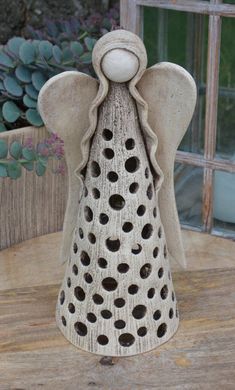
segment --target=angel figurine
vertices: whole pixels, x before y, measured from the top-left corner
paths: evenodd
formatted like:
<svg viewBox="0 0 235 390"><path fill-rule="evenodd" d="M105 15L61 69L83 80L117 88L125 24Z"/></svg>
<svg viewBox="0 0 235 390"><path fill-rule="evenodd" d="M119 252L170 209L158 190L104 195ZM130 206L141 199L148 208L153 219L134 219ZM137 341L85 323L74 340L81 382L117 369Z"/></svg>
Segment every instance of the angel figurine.
<svg viewBox="0 0 235 390"><path fill-rule="evenodd" d="M157 64L146 70L147 58L144 44L138 36L125 30L116 30L103 36L94 47L92 61L98 80L80 72L68 71L51 78L43 87L39 96L39 110L47 128L56 132L64 140L69 179L68 197L63 229L60 260L67 263L66 273L59 293L56 311L57 325L65 337L74 345L92 353L111 356L125 356L138 354L151 350L170 339L178 328L179 320L176 298L172 281L169 262L171 257L185 267L185 260L174 194L173 173L176 150L190 122L196 102L196 90L194 81L188 72L178 65L165 62Z"/></svg>

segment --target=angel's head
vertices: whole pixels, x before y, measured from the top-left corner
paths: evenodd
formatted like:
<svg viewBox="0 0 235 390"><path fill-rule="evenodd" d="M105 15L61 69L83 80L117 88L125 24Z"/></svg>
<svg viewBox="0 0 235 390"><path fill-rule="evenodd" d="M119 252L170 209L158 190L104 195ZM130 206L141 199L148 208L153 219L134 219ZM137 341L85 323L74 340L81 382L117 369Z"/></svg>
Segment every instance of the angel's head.
<svg viewBox="0 0 235 390"><path fill-rule="evenodd" d="M146 68L147 58L144 44L138 36L125 30L115 30L103 36L96 44L93 51L93 65L98 77L101 79L104 77L112 81L121 83L129 81L133 79L139 79L142 75Z"/></svg>

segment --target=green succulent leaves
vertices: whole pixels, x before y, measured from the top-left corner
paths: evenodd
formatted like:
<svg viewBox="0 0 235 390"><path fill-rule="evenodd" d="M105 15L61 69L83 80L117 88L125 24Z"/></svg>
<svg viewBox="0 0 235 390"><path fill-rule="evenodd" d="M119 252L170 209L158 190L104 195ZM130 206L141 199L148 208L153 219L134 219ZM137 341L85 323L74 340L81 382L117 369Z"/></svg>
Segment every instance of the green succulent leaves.
<svg viewBox="0 0 235 390"><path fill-rule="evenodd" d="M8 153L8 147L7 143L4 139L0 139L0 159L6 158Z"/></svg>
<svg viewBox="0 0 235 390"><path fill-rule="evenodd" d="M33 126L39 127L43 125L43 122L41 117L37 110L31 108L26 111L26 118L30 124L35 125Z"/></svg>
<svg viewBox="0 0 235 390"><path fill-rule="evenodd" d="M21 111L15 103L11 101L8 101L4 103L2 107L2 113L4 118L7 122L12 123L16 121L20 116L21 115Z"/></svg>
<svg viewBox="0 0 235 390"><path fill-rule="evenodd" d="M19 56L23 64L30 64L34 62L36 57L36 50L34 46L29 42L26 41L20 46L19 51Z"/></svg>

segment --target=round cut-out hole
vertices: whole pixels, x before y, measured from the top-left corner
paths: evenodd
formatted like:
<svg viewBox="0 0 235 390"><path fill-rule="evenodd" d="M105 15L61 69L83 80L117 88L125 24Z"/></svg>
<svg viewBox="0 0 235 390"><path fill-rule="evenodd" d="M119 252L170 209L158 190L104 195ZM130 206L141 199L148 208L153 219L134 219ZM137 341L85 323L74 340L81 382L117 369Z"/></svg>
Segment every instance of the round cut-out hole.
<svg viewBox="0 0 235 390"><path fill-rule="evenodd" d="M91 244L95 244L96 242L96 238L94 234L93 233L89 233L88 236L88 240L89 240Z"/></svg>
<svg viewBox="0 0 235 390"><path fill-rule="evenodd" d="M123 307L125 304L125 300L122 298L118 298L114 300L114 305L119 308Z"/></svg>
<svg viewBox="0 0 235 390"><path fill-rule="evenodd" d="M85 293L83 289L79 286L77 286L76 288L75 286L74 293L75 297L80 301L84 301L85 299Z"/></svg>
<svg viewBox="0 0 235 390"><path fill-rule="evenodd" d="M135 339L133 335L129 333L125 333L119 336L119 342L121 346L126 347L130 347L135 341Z"/></svg>
<svg viewBox="0 0 235 390"><path fill-rule="evenodd" d="M114 237L115 238L111 237L106 240L106 245L109 251L115 252L119 250L120 246L120 240Z"/></svg>
<svg viewBox="0 0 235 390"><path fill-rule="evenodd" d="M73 245L73 252L76 254L78 251L78 247L76 241Z"/></svg>
<svg viewBox="0 0 235 390"><path fill-rule="evenodd" d="M133 194L137 192L139 188L139 184L137 182L133 182L129 187L129 192Z"/></svg>
<svg viewBox="0 0 235 390"><path fill-rule="evenodd" d="M153 212L153 216L155 219L157 215L157 211L156 207L154 207Z"/></svg>
<svg viewBox="0 0 235 390"><path fill-rule="evenodd" d="M84 275L84 280L89 284L91 284L92 283L93 279L91 275L92 274L86 273Z"/></svg>
<svg viewBox="0 0 235 390"><path fill-rule="evenodd" d="M134 244L132 248L132 253L136 255L140 253L142 249L142 246L139 244Z"/></svg>
<svg viewBox="0 0 235 390"><path fill-rule="evenodd" d="M116 289L118 285L117 281L114 278L108 277L104 279L103 278L102 284L103 288L107 291L112 291L116 290Z"/></svg>
<svg viewBox="0 0 235 390"><path fill-rule="evenodd" d="M133 284L129 286L128 291L129 294L133 295L137 293L139 288L137 285Z"/></svg>
<svg viewBox="0 0 235 390"><path fill-rule="evenodd" d="M99 258L98 261L98 265L101 266L99 267L104 269L107 268L107 261L103 258Z"/></svg>
<svg viewBox="0 0 235 390"><path fill-rule="evenodd" d="M147 328L145 327L140 327L137 331L138 336L143 337L147 334Z"/></svg>
<svg viewBox="0 0 235 390"><path fill-rule="evenodd" d="M89 206L85 206L84 211L84 215L87 222L91 222L93 219L93 213L90 207Z"/></svg>
<svg viewBox="0 0 235 390"><path fill-rule="evenodd" d="M71 285L71 279L69 276L67 279L67 285L70 289Z"/></svg>
<svg viewBox="0 0 235 390"><path fill-rule="evenodd" d="M147 189L147 196L149 200L151 200L153 196L153 191L152 184L150 183Z"/></svg>
<svg viewBox="0 0 235 390"><path fill-rule="evenodd" d="M140 163L139 159L137 157L133 156L126 160L125 164L125 168L129 173L133 173L137 171L139 167Z"/></svg>
<svg viewBox="0 0 235 390"><path fill-rule="evenodd" d="M99 222L104 225L108 223L109 219L109 218L105 213L101 213L99 217Z"/></svg>
<svg viewBox="0 0 235 390"><path fill-rule="evenodd" d="M154 320L156 320L156 321L160 319L161 318L161 314L160 310L156 310L153 315Z"/></svg>
<svg viewBox="0 0 235 390"><path fill-rule="evenodd" d="M62 315L61 320L63 325L66 326L67 323L65 317L63 316Z"/></svg>
<svg viewBox="0 0 235 390"><path fill-rule="evenodd" d="M121 329L125 328L126 324L125 321L121 320L118 320L114 322L114 325L116 329Z"/></svg>
<svg viewBox="0 0 235 390"><path fill-rule="evenodd" d="M108 129L104 129L102 135L104 139L104 140L109 141L113 138L113 134L112 131L111 131Z"/></svg>
<svg viewBox="0 0 235 390"><path fill-rule="evenodd" d="M81 262L84 266L88 266L90 263L90 258L88 254L86 253L88 252L82 251L80 258Z"/></svg>
<svg viewBox="0 0 235 390"><path fill-rule="evenodd" d="M100 294L95 294L94 293L93 298L94 303L99 305L103 303L103 299L102 296L98 295Z"/></svg>
<svg viewBox="0 0 235 390"><path fill-rule="evenodd" d="M144 305L139 305L135 306L132 312L133 317L136 319L140 319L144 317L146 313L147 309Z"/></svg>
<svg viewBox="0 0 235 390"><path fill-rule="evenodd" d="M120 263L117 268L118 272L123 273L124 273L128 272L129 268L129 265L126 263Z"/></svg>
<svg viewBox="0 0 235 390"><path fill-rule="evenodd" d="M135 145L135 142L133 138L130 138L126 140L125 145L125 146L127 150L131 150L134 149Z"/></svg>
<svg viewBox="0 0 235 390"><path fill-rule="evenodd" d="M157 336L160 338L164 336L167 330L167 326L166 323L162 323L158 328L157 332Z"/></svg>
<svg viewBox="0 0 235 390"><path fill-rule="evenodd" d="M155 247L153 251L153 257L156 258L157 257L159 252L159 248L157 247Z"/></svg>
<svg viewBox="0 0 235 390"><path fill-rule="evenodd" d="M98 177L100 175L101 171L99 164L95 161L92 161L91 166L91 176L94 177Z"/></svg>
<svg viewBox="0 0 235 390"><path fill-rule="evenodd" d="M125 202L124 198L120 195L119 194L115 194L111 196L110 195L109 201L110 207L115 210L120 210L125 206Z"/></svg>
<svg viewBox="0 0 235 390"><path fill-rule="evenodd" d="M169 318L172 319L173 318L174 312L172 308L170 308L169 313Z"/></svg>
<svg viewBox="0 0 235 390"><path fill-rule="evenodd" d="M155 293L155 289L154 288L150 288L148 291L147 295L149 299L152 299L154 297Z"/></svg>
<svg viewBox="0 0 235 390"><path fill-rule="evenodd" d="M74 275L78 275L78 268L75 263L72 268L72 273L73 271Z"/></svg>
<svg viewBox="0 0 235 390"><path fill-rule="evenodd" d="M151 273L152 269L152 267L150 263L146 263L148 264L143 265L140 270L140 276L143 280L144 279L148 278Z"/></svg>
<svg viewBox="0 0 235 390"><path fill-rule="evenodd" d="M81 322L76 322L74 325L75 331L76 331L78 335L82 336L86 336L87 334L87 326Z"/></svg>
<svg viewBox="0 0 235 390"><path fill-rule="evenodd" d="M73 303L69 303L68 308L69 312L73 314L74 312L75 314L75 307Z"/></svg>
<svg viewBox="0 0 235 390"><path fill-rule="evenodd" d="M130 222L125 222L122 228L124 232L128 233L129 232L133 229L133 224Z"/></svg>
<svg viewBox="0 0 235 390"><path fill-rule="evenodd" d="M97 338L97 342L101 345L107 345L109 341L107 336L103 335L99 335Z"/></svg>
<svg viewBox="0 0 235 390"><path fill-rule="evenodd" d="M88 313L87 316L87 320L92 323L95 323L97 320L97 318L94 313Z"/></svg>
<svg viewBox="0 0 235 390"><path fill-rule="evenodd" d="M143 216L145 214L146 208L144 205L140 205L137 210L137 215L139 216Z"/></svg>
<svg viewBox="0 0 235 390"><path fill-rule="evenodd" d="M93 188L92 190L92 194L94 198L95 199L99 199L100 197L100 192L97 188Z"/></svg>
<svg viewBox="0 0 235 390"><path fill-rule="evenodd" d="M152 225L148 223L149 224L147 224L143 227L142 232L141 234L143 239L149 239L151 236L153 232L153 227Z"/></svg>
<svg viewBox="0 0 235 390"><path fill-rule="evenodd" d="M79 228L79 235L82 240L84 238L84 234L82 228Z"/></svg>
<svg viewBox="0 0 235 390"><path fill-rule="evenodd" d="M104 157L108 159L112 159L114 156L114 151L110 148L105 148L103 151L103 153Z"/></svg>
<svg viewBox="0 0 235 390"><path fill-rule="evenodd" d="M164 285L161 290L160 293L161 297L163 300L167 298L168 294L168 289L167 285Z"/></svg>
<svg viewBox="0 0 235 390"><path fill-rule="evenodd" d="M164 270L161 266L158 271L158 277L161 278L162 278L164 271Z"/></svg>
<svg viewBox="0 0 235 390"><path fill-rule="evenodd" d="M150 168L146 167L145 172L145 176L148 180L149 176L149 169Z"/></svg>
<svg viewBox="0 0 235 390"><path fill-rule="evenodd" d="M101 315L104 319L108 319L112 317L112 313L108 310L102 310L101 313Z"/></svg>
<svg viewBox="0 0 235 390"><path fill-rule="evenodd" d="M111 182L116 182L118 179L118 174L116 172L112 171L108 173L107 176L108 180Z"/></svg>
<svg viewBox="0 0 235 390"><path fill-rule="evenodd" d="M65 293L63 289L60 294L60 303L62 306L65 300Z"/></svg>

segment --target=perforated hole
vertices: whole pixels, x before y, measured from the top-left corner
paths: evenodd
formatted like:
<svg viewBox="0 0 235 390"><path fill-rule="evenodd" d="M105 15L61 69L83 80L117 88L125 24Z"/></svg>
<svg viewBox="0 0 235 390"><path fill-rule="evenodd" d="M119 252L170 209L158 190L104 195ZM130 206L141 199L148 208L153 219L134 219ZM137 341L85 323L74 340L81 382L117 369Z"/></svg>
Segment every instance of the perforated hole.
<svg viewBox="0 0 235 390"><path fill-rule="evenodd" d="M104 319L108 319L112 317L112 313L108 310L102 310L101 313L101 315Z"/></svg>
<svg viewBox="0 0 235 390"><path fill-rule="evenodd" d="M67 279L67 285L70 289L71 285L71 279L69 276Z"/></svg>
<svg viewBox="0 0 235 390"><path fill-rule="evenodd" d="M74 293L75 297L80 301L84 301L85 299L85 293L83 289L79 286L77 286L76 288L75 286Z"/></svg>
<svg viewBox="0 0 235 390"><path fill-rule="evenodd" d="M87 320L92 323L95 323L97 320L97 318L94 313L88 313L87 316Z"/></svg>
<svg viewBox="0 0 235 390"><path fill-rule="evenodd" d="M78 273L78 268L75 263L72 268L72 273L73 271L74 275L77 275Z"/></svg>
<svg viewBox="0 0 235 390"><path fill-rule="evenodd" d="M82 228L79 228L79 235L82 240L84 238L84 234Z"/></svg>
<svg viewBox="0 0 235 390"><path fill-rule="evenodd" d="M120 240L114 237L111 237L106 240L106 245L109 251L115 252L119 250L120 246Z"/></svg>
<svg viewBox="0 0 235 390"><path fill-rule="evenodd" d="M108 173L107 176L108 180L111 182L116 182L118 179L118 174L116 172L112 171Z"/></svg>
<svg viewBox="0 0 235 390"><path fill-rule="evenodd" d="M109 218L105 213L101 213L99 217L99 222L104 225L108 223L109 219Z"/></svg>
<svg viewBox="0 0 235 390"><path fill-rule="evenodd" d="M102 267L103 269L107 268L107 262L104 258L100 258L98 259L98 263L101 269Z"/></svg>
<svg viewBox="0 0 235 390"><path fill-rule="evenodd" d="M145 176L148 180L149 176L149 170L148 166L145 170Z"/></svg>
<svg viewBox="0 0 235 390"><path fill-rule="evenodd" d="M110 141L113 137L113 135L112 131L109 131L111 130L105 128L103 131L102 135L103 137L106 141Z"/></svg>
<svg viewBox="0 0 235 390"><path fill-rule="evenodd" d="M161 318L161 314L160 310L156 310L153 315L154 320L156 320L156 321L160 319Z"/></svg>
<svg viewBox="0 0 235 390"><path fill-rule="evenodd" d="M137 192L139 188L139 184L137 182L133 182L129 187L129 192L133 194Z"/></svg>
<svg viewBox="0 0 235 390"><path fill-rule="evenodd" d="M97 188L93 188L92 190L92 194L94 198L95 199L99 199L100 197L100 192Z"/></svg>
<svg viewBox="0 0 235 390"><path fill-rule="evenodd" d="M139 159L138 158L134 156L135 157L130 157L130 158L126 160L125 164L125 168L129 173L133 173L137 171L139 167L140 163Z"/></svg>
<svg viewBox="0 0 235 390"><path fill-rule="evenodd" d="M174 315L174 312L172 308L170 308L169 313L169 318L172 319Z"/></svg>
<svg viewBox="0 0 235 390"><path fill-rule="evenodd" d="M110 207L115 210L120 210L125 206L125 202L124 198L120 195L119 194L115 194L111 196L110 195L109 201Z"/></svg>
<svg viewBox="0 0 235 390"><path fill-rule="evenodd" d="M175 295L173 291L172 293L172 301L176 300L175 299Z"/></svg>
<svg viewBox="0 0 235 390"><path fill-rule="evenodd" d="M161 290L160 293L161 297L163 300L167 298L168 294L168 289L167 285L164 285Z"/></svg>
<svg viewBox="0 0 235 390"><path fill-rule="evenodd" d="M157 247L155 247L153 251L153 257L156 258L157 257L159 252L159 248Z"/></svg>
<svg viewBox="0 0 235 390"><path fill-rule="evenodd" d="M107 291L113 291L117 288L118 284L116 280L114 278L108 277L102 280L102 284L103 288Z"/></svg>
<svg viewBox="0 0 235 390"><path fill-rule="evenodd" d="M108 159L112 159L114 157L114 153L113 149L109 148L105 148L103 151L103 153L104 157Z"/></svg>
<svg viewBox="0 0 235 390"><path fill-rule="evenodd" d="M147 189L147 196L149 200L151 200L153 196L153 188L151 183L150 183Z"/></svg>
<svg viewBox="0 0 235 390"><path fill-rule="evenodd" d="M133 335L129 333L125 333L119 336L119 342L121 346L126 347L130 347L135 341L135 339Z"/></svg>
<svg viewBox="0 0 235 390"><path fill-rule="evenodd" d="M154 297L155 293L155 289L154 288L150 288L148 291L147 295L149 299L152 299Z"/></svg>
<svg viewBox="0 0 235 390"><path fill-rule="evenodd" d="M161 238L162 236L162 231L161 226L158 231L158 237Z"/></svg>
<svg viewBox="0 0 235 390"><path fill-rule="evenodd" d="M121 329L125 328L126 324L125 321L121 320L116 320L118 321L115 321L114 325L116 329Z"/></svg>
<svg viewBox="0 0 235 390"><path fill-rule="evenodd" d="M75 307L73 303L69 303L68 308L69 312L73 314L74 312L75 314Z"/></svg>
<svg viewBox="0 0 235 390"><path fill-rule="evenodd" d="M135 142L133 138L130 138L126 140L125 145L125 146L127 150L131 150L134 149L135 145Z"/></svg>
<svg viewBox="0 0 235 390"><path fill-rule="evenodd" d="M92 161L91 166L91 176L94 177L98 177L100 175L101 171L99 164L95 161Z"/></svg>
<svg viewBox="0 0 235 390"><path fill-rule="evenodd" d="M83 251L82 252L80 258L81 262L84 266L88 266L90 263L90 258L87 252Z"/></svg>
<svg viewBox="0 0 235 390"><path fill-rule="evenodd" d="M91 275L92 274L86 273L84 275L84 280L89 284L91 284L92 283L93 279Z"/></svg>
<svg viewBox="0 0 235 390"><path fill-rule="evenodd" d="M164 271L164 270L161 266L158 271L158 277L161 278L162 278Z"/></svg>
<svg viewBox="0 0 235 390"><path fill-rule="evenodd" d="M140 270L140 275L142 279L144 279L148 278L151 273L152 269L152 268L151 264L147 263L148 264L143 265Z"/></svg>
<svg viewBox="0 0 235 390"><path fill-rule="evenodd" d="M147 311L147 308L143 305L139 305L135 306L132 312L133 317L136 319L140 319L144 317Z"/></svg>
<svg viewBox="0 0 235 390"><path fill-rule="evenodd" d="M149 239L151 236L153 232L153 227L152 225L148 223L149 224L147 224L143 227L142 232L141 234L143 239Z"/></svg>
<svg viewBox="0 0 235 390"><path fill-rule="evenodd" d="M153 212L153 216L155 219L157 215L157 211L156 207L154 207Z"/></svg>
<svg viewBox="0 0 235 390"><path fill-rule="evenodd" d="M140 253L142 249L142 246L139 244L134 244L132 247L132 253L136 255Z"/></svg>
<svg viewBox="0 0 235 390"><path fill-rule="evenodd" d="M99 335L97 339L97 341L100 345L104 345L103 346L108 344L109 341L107 336L103 335Z"/></svg>
<svg viewBox="0 0 235 390"><path fill-rule="evenodd" d="M125 300L122 298L118 298L114 300L114 305L119 308L123 307L125 304Z"/></svg>
<svg viewBox="0 0 235 390"><path fill-rule="evenodd" d="M63 289L60 294L60 303L62 306L65 300L65 293Z"/></svg>
<svg viewBox="0 0 235 390"><path fill-rule="evenodd" d="M88 190L86 186L84 186L84 197L87 197L88 195Z"/></svg>
<svg viewBox="0 0 235 390"><path fill-rule="evenodd" d="M80 322L76 322L74 325L75 331L76 331L78 335L83 336L83 337L87 335L87 327L84 323Z"/></svg>
<svg viewBox="0 0 235 390"><path fill-rule="evenodd" d="M98 295L100 294L95 294L94 293L93 298L94 303L99 305L103 303L103 299L102 296Z"/></svg>
<svg viewBox="0 0 235 390"><path fill-rule="evenodd" d="M73 245L73 252L76 254L78 250L78 247L76 241Z"/></svg>
<svg viewBox="0 0 235 390"><path fill-rule="evenodd" d="M167 330L167 326L166 323L162 323L158 328L157 332L157 336L160 338L164 336Z"/></svg>
<svg viewBox="0 0 235 390"><path fill-rule="evenodd" d="M146 208L144 205L140 205L137 210L137 215L139 216L143 216L145 214Z"/></svg>
<svg viewBox="0 0 235 390"><path fill-rule="evenodd" d="M129 286L128 291L129 294L133 295L137 293L139 288L137 285L133 284Z"/></svg>
<svg viewBox="0 0 235 390"><path fill-rule="evenodd" d="M137 331L138 336L143 337L147 334L147 328L145 327L140 327Z"/></svg>
<svg viewBox="0 0 235 390"><path fill-rule="evenodd" d="M122 228L124 232L128 233L129 232L133 229L133 224L130 222L125 222Z"/></svg>
<svg viewBox="0 0 235 390"><path fill-rule="evenodd" d="M65 317L63 316L62 315L61 320L63 325L66 326L67 323Z"/></svg>
<svg viewBox="0 0 235 390"><path fill-rule="evenodd" d="M167 258L167 248L165 244L164 247L164 258Z"/></svg>
<svg viewBox="0 0 235 390"><path fill-rule="evenodd" d="M88 236L88 240L89 240L91 244L95 244L96 240L96 238L94 234L93 233L89 233Z"/></svg>
<svg viewBox="0 0 235 390"><path fill-rule="evenodd" d="M90 207L89 206L85 206L84 211L84 215L87 222L91 222L93 218L93 213Z"/></svg>
<svg viewBox="0 0 235 390"><path fill-rule="evenodd" d="M123 273L124 273L128 272L129 268L129 265L126 263L120 263L117 268L118 272Z"/></svg>

